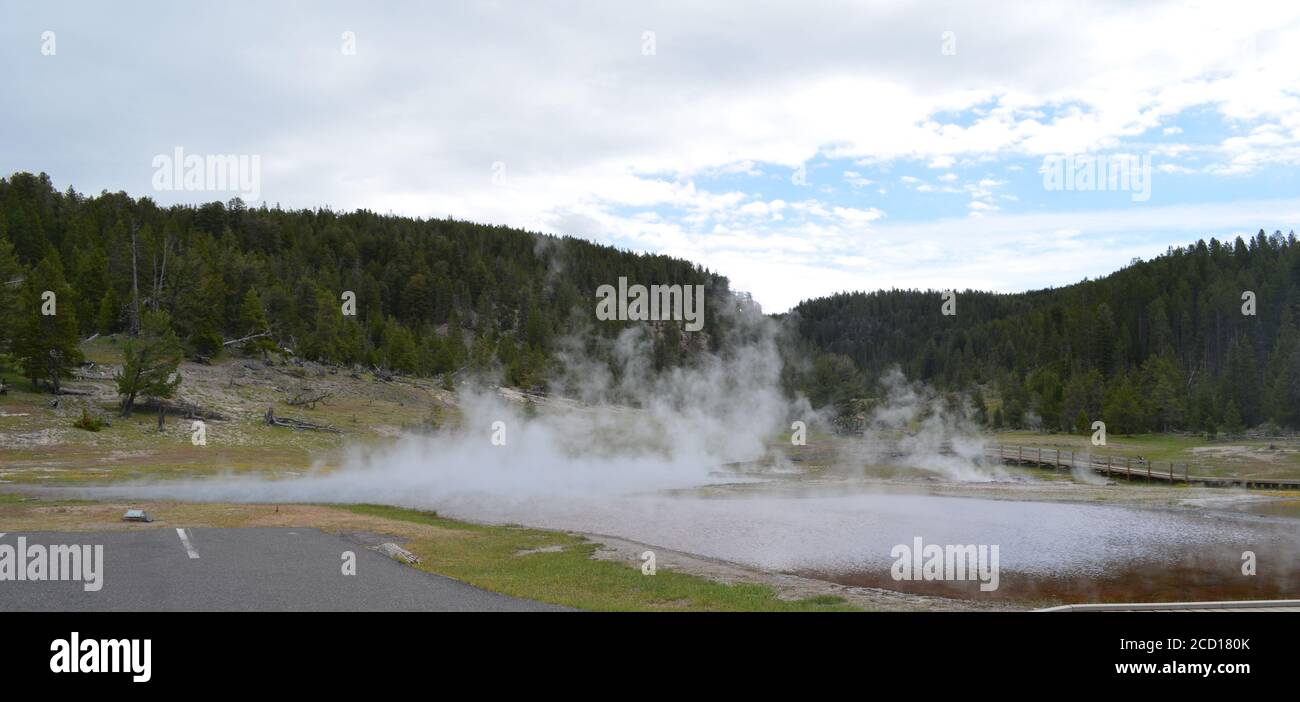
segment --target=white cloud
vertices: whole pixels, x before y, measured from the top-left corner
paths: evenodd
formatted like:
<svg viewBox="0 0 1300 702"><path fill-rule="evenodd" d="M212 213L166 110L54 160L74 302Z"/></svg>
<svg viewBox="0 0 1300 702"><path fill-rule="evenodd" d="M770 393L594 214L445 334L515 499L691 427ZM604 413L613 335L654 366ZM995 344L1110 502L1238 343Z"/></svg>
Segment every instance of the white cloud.
<svg viewBox="0 0 1300 702"><path fill-rule="evenodd" d="M860 188L872 185L874 181L864 177L859 173L855 171L846 171L843 172L844 179L855 188Z"/></svg>
<svg viewBox="0 0 1300 702"><path fill-rule="evenodd" d="M771 309L836 289L927 281L943 270L945 287L1046 285L1042 266L1062 264L1061 275L1125 257L1103 252L1071 259L1055 243L1034 259L1022 232L1014 247L984 255L979 236L922 247L939 223L929 220L909 238L865 198L889 194L865 168L915 162L936 170L1021 171L1001 159L1117 148L1145 134L1181 134L1172 122L1187 110L1204 109L1237 130L1209 145L1161 144L1161 171L1235 177L1300 162L1300 8L1290 3L1187 3L1007 5L994 14L972 3L947 6L942 19L963 38L957 57L939 53L933 7L810 1L735 9L680 0L647 6L407 5L364 14L345 2L313 3L312 10L248 3L191 8L194 18L144 5L65 4L10 7L0 30L0 53L9 77L0 130L25 136L0 151L0 170L43 170L85 192L126 190L168 202L212 199L208 194L152 193L150 158L179 144L196 153L259 153L265 199L292 207L366 208L422 216L447 215L612 241L698 260L724 272ZM992 174L968 182L949 171L932 184L908 175L895 198L915 197L910 190L966 194L969 214L943 224L993 239L996 226L1018 227L997 205L1017 201ZM1078 227L1073 242L1105 230L1114 251L1150 250L1088 216L1090 224L1062 222L1034 233ZM30 43L48 24L61 26L58 61L42 61ZM792 172L804 165L808 188L765 196L745 178L789 187ZM843 171L844 188L832 171L817 171L829 157L861 162L863 170ZM339 54L340 27L357 32L357 55ZM656 55L641 55L641 32L656 31ZM506 163L507 183L493 185L491 163ZM1107 213L1132 225L1135 210ZM1180 231L1212 231L1208 221Z"/></svg>

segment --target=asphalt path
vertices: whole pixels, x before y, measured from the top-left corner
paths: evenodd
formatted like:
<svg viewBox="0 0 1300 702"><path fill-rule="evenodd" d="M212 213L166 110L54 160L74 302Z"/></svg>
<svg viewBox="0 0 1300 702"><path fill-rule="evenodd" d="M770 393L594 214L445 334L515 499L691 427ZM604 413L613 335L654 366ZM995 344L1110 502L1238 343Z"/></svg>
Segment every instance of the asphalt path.
<svg viewBox="0 0 1300 702"><path fill-rule="evenodd" d="M562 609L554 606L495 594L449 578L426 573L367 547L364 543L306 528L192 529L152 528L121 532L54 533L50 532L6 533L0 537L0 555L6 545L16 552L19 537L25 538L30 554L32 545L103 545L102 586L98 591L85 591L84 579L57 581L17 581L0 571L0 611L542 611ZM344 575L344 552L355 555L355 575Z"/></svg>

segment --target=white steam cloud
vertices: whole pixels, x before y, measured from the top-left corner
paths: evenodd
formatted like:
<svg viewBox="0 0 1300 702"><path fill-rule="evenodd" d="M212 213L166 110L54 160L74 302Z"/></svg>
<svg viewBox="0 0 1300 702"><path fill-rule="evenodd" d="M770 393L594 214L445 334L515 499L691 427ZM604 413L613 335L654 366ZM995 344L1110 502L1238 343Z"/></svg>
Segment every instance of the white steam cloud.
<svg viewBox="0 0 1300 702"><path fill-rule="evenodd" d="M761 478L762 471L787 472L793 468L779 448L794 418L819 423L803 397L789 398L782 389L781 326L742 301L712 313L729 315L731 336L717 353L698 353L689 364L656 372L653 361L653 325L631 326L612 339L593 334L577 335L561 343L558 355L566 372L553 382L555 393L534 412L528 411L518 392L468 385L459 393L460 422L431 434L409 435L383 447L352 449L338 469L318 469L305 476L274 480L258 476L222 476L211 479L96 488L95 494L229 502L377 503L436 510L456 517L546 526L583 523L592 515L649 504L643 498L662 499L664 491ZM990 480L1000 471L983 465L983 445L965 412L946 409L939 395L893 371L884 378L884 399L871 414L863 440L851 442L853 458L918 467L958 480ZM726 466L737 463L760 467L742 474Z"/></svg>
<svg viewBox="0 0 1300 702"><path fill-rule="evenodd" d="M948 479L962 481L988 481L1007 477L1007 473L998 463L987 461L985 453L986 440L972 420L969 402L962 396L954 407L941 395L928 386L908 381L899 369L893 367L880 379L883 398L867 415L862 436L863 442L852 451L856 459L871 464L887 464L918 468L935 472Z"/></svg>
<svg viewBox="0 0 1300 702"><path fill-rule="evenodd" d="M557 391L538 413L525 412L522 403L509 400L510 392L466 386L459 394L461 418L458 427L430 435L408 435L381 449L352 449L340 469L280 480L240 477L106 488L95 492L233 502L370 502L438 509L476 502L494 503L492 507L544 498L602 498L718 483L725 463L758 461L768 454L771 439L807 402L801 398L792 401L781 391L780 327L753 307L741 304L714 313L732 315L734 334L744 342L724 345L725 351L701 354L689 364L656 372L653 365L651 326L630 326L610 341L593 334L563 341L559 355L566 372L555 381ZM602 344L611 364L585 351L591 343Z"/></svg>

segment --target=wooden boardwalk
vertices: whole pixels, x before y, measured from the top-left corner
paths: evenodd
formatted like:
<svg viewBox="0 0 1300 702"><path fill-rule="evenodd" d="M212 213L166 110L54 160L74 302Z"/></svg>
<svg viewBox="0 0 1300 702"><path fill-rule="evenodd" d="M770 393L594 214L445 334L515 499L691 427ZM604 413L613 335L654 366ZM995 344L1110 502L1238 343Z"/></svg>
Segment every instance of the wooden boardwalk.
<svg viewBox="0 0 1300 702"><path fill-rule="evenodd" d="M1004 463L1067 470L1087 470L1109 477L1120 477L1151 482L1182 483L1218 487L1234 487L1276 489L1300 489L1300 479L1218 477L1193 474L1190 463L1154 462L1140 458L1108 455L1040 447L998 445L986 447L988 455L995 456Z"/></svg>

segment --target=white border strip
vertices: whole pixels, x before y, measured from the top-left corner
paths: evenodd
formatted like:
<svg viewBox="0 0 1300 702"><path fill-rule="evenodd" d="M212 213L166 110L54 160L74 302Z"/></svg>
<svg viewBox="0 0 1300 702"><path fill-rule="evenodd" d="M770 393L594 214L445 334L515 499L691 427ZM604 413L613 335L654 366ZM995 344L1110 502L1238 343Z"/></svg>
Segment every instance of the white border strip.
<svg viewBox="0 0 1300 702"><path fill-rule="evenodd" d="M189 539L185 529L181 528L177 528L176 531L186 550L190 559L198 559L199 555Z"/></svg>
<svg viewBox="0 0 1300 702"><path fill-rule="evenodd" d="M1095 604L1076 604L1033 610L1039 612L1100 611L1151 611L1174 610L1223 609L1247 609L1289 607L1300 608L1300 600L1249 600L1245 601L1217 601L1152 603L1117 603Z"/></svg>

